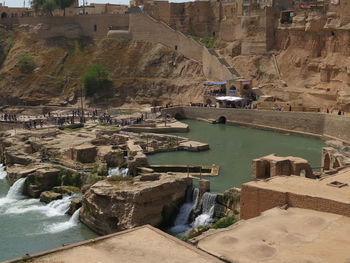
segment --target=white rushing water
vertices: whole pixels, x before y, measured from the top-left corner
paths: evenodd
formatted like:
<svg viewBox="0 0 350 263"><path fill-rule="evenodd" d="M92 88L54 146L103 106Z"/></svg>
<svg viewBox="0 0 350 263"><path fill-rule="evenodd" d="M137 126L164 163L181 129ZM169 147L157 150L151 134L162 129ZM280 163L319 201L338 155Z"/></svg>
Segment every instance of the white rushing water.
<svg viewBox="0 0 350 263"><path fill-rule="evenodd" d="M179 212L176 217L174 222L174 226L168 229L169 233L176 234L185 232L191 229L191 226L189 225L189 221L191 213L195 207L198 199L198 193L199 193L197 188L193 189L192 188L188 188L186 194L186 199L185 203L181 206Z"/></svg>
<svg viewBox="0 0 350 263"><path fill-rule="evenodd" d="M211 193L204 193L203 196L202 201L203 199L202 206L202 214L196 217L195 220L192 225L195 228L200 226L204 226L208 225L213 222L213 217L215 208L216 196L218 195Z"/></svg>
<svg viewBox="0 0 350 263"><path fill-rule="evenodd" d="M38 199L28 199L17 202L12 206L5 211L5 213L10 214L21 214L31 212L39 212L43 214L48 217L61 216L65 215L66 213L69 209L70 203L73 198L73 196L66 196L61 199L57 200L55 200L44 206L42 204Z"/></svg>
<svg viewBox="0 0 350 263"><path fill-rule="evenodd" d="M20 178L11 186L6 196L2 198L0 198L0 206L4 206L3 205L15 202L24 198L23 193L24 184L26 179L27 178Z"/></svg>
<svg viewBox="0 0 350 263"><path fill-rule="evenodd" d="M108 172L108 176L106 177L115 176L120 176L127 177L128 175L128 168L122 168L116 167L118 168L109 168Z"/></svg>
<svg viewBox="0 0 350 263"><path fill-rule="evenodd" d="M0 180L2 180L6 178L7 173L4 166L2 165L4 164L0 164Z"/></svg>
<svg viewBox="0 0 350 263"><path fill-rule="evenodd" d="M50 233L55 233L64 231L76 226L79 224L80 208L77 210L76 210L69 220L65 222L57 223L51 225L47 227L46 226L46 231Z"/></svg>

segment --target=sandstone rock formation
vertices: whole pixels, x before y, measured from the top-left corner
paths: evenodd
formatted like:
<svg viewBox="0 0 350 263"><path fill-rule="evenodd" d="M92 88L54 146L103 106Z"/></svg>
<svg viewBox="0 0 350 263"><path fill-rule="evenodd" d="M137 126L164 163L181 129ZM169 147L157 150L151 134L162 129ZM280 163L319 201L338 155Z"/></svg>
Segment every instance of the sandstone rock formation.
<svg viewBox="0 0 350 263"><path fill-rule="evenodd" d="M150 224L154 226L169 223L170 218L173 218L182 202L184 201L187 187L192 184L192 179L184 176L161 175L158 180L144 181L140 181L139 177L135 177L133 181L112 181L106 180L98 182L89 189L85 194L83 200L83 205L80 214L81 221L97 233L102 234L106 234L146 224Z"/></svg>

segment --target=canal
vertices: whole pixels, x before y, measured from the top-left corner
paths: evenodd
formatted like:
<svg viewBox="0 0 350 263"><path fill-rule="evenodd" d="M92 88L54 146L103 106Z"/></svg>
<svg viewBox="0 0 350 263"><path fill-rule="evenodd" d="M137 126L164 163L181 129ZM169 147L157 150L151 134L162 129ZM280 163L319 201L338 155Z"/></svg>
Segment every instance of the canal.
<svg viewBox="0 0 350 263"><path fill-rule="evenodd" d="M61 200L54 201L49 204L45 204L39 201L39 199L27 198L21 194L22 190L20 184L15 184L10 188L5 177L4 167L0 164L0 261L18 257L23 257L26 253L31 254L76 242L96 237L97 235L90 230L76 219L70 217L65 214L69 207L70 199L67 197Z"/></svg>
<svg viewBox="0 0 350 263"><path fill-rule="evenodd" d="M176 135L186 137L197 141L209 143L210 150L202 152L187 152L183 151L157 154L148 156L150 164L170 164L209 165L213 164L221 166L219 176L210 178L212 191L222 192L231 187L240 187L242 184L251 180L252 160L272 153L282 156L294 156L301 157L308 160L313 167L320 167L321 159L321 149L325 144L321 139L309 137L286 134L244 127L219 124L215 125L203 122L192 120L183 120L190 126L190 131L186 133L173 134Z"/></svg>

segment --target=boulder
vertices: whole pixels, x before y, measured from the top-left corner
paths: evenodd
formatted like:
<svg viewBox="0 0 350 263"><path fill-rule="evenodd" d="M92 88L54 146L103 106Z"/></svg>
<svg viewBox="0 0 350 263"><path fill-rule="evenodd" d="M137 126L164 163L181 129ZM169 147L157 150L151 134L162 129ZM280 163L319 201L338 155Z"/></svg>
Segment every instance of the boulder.
<svg viewBox="0 0 350 263"><path fill-rule="evenodd" d="M78 198L71 200L70 206L68 211L67 214L72 215L73 215L75 211L79 209L82 205L82 200L81 198Z"/></svg>
<svg viewBox="0 0 350 263"><path fill-rule="evenodd" d="M119 167L123 165L125 163L124 154L122 150L115 150L111 151L106 154L105 154L103 158L106 163L108 167Z"/></svg>
<svg viewBox="0 0 350 263"><path fill-rule="evenodd" d="M97 154L97 147L93 145L89 144L84 144L75 147L71 149L71 156L73 160L78 162L85 163L91 163L95 162Z"/></svg>
<svg viewBox="0 0 350 263"><path fill-rule="evenodd" d="M52 191L45 191L40 194L40 201L45 203L49 203L54 200L62 199L63 195Z"/></svg>
<svg viewBox="0 0 350 263"><path fill-rule="evenodd" d="M80 220L90 228L96 232L103 235L127 229L146 224L149 224L154 226L167 225L176 215L180 206L185 199L187 186L192 185L192 179L181 175L174 176L168 175L160 175L159 180L151 181L140 181L140 177L135 177L133 181L110 181L106 180L100 181L95 184L88 189L83 198L82 208L80 212Z"/></svg>
<svg viewBox="0 0 350 263"><path fill-rule="evenodd" d="M78 193L80 193L80 189L78 187L70 186L56 186L52 188L52 191L63 195L72 195Z"/></svg>
<svg viewBox="0 0 350 263"><path fill-rule="evenodd" d="M54 186L58 186L59 184L59 176L60 170L56 168L52 167L44 167L46 168L41 168L36 170L36 172L32 173L27 176L27 179L25 185L25 193L30 196L34 198L38 198L42 192L51 190Z"/></svg>
<svg viewBox="0 0 350 263"><path fill-rule="evenodd" d="M35 158L32 157L27 154L21 152L16 148L14 148L10 147L12 148L7 148L5 151L5 162L7 166L10 166L14 164L27 165L31 163L35 162Z"/></svg>

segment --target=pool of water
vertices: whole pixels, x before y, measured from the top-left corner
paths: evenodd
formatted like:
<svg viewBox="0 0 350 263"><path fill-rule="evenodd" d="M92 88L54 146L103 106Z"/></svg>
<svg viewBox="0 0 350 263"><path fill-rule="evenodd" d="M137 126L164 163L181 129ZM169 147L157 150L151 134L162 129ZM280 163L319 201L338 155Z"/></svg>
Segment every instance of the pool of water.
<svg viewBox="0 0 350 263"><path fill-rule="evenodd" d="M321 149L325 144L321 139L280 133L244 127L225 125L215 125L203 122L191 120L182 121L188 124L191 130L187 133L174 134L180 136L187 137L193 140L209 143L210 150L202 152L179 152L161 153L148 156L150 164L170 164L209 165L214 164L220 166L219 176L210 178L212 191L222 192L227 189L233 187L239 187L244 183L251 180L252 168L252 160L272 153L282 156L295 156L305 158L311 163L312 167L320 167L321 159Z"/></svg>
<svg viewBox="0 0 350 263"><path fill-rule="evenodd" d="M42 204L38 199L30 199L23 197L16 200L8 200L6 196L10 187L5 178L0 175L0 261L23 256L27 253L30 254L62 246L64 244L68 244L96 237L97 235L82 224L77 222L72 222L71 217L64 214L65 207L64 200L59 203L55 206ZM2 168L0 166L0 174Z"/></svg>

